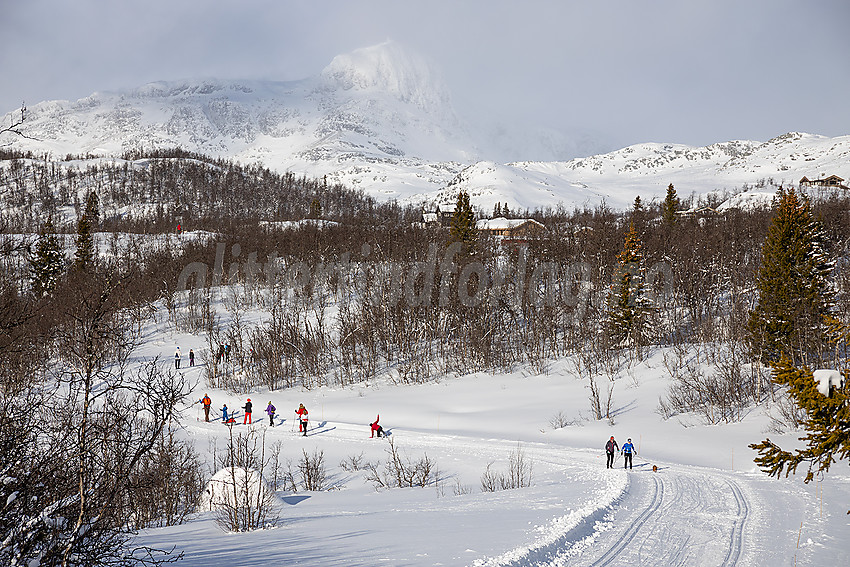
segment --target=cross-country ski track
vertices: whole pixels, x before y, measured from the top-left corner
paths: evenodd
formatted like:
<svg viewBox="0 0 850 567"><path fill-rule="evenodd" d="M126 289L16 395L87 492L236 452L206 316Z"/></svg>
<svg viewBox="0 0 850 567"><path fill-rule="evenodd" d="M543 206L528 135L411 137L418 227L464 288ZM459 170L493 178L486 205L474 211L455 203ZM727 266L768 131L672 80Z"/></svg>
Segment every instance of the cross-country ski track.
<svg viewBox="0 0 850 567"><path fill-rule="evenodd" d="M273 428L258 419L252 428L266 431L266 443L280 440L286 453L320 450L325 454L332 490L319 493L282 493L279 528L251 534L256 547L227 547L226 540L218 547L195 548L188 537L184 551L191 564L232 565L234 561L285 559L291 564L356 565L588 566L645 565L757 565L772 553L751 538L753 527L791 531L787 521L771 526L775 508L804 508L804 493L787 492L781 502L768 502L756 485L766 482L763 475L657 462L651 464L639 454L633 470L623 471L621 458L614 469L606 470L602 451L566 447L556 435L548 435L545 443L483 438L467 431L451 434L390 427L391 439L403 455L415 458L425 454L437 461L442 477L436 498L433 489L374 491L361 474L343 472L336 464L347 456L360 453L373 462L385 462L389 443L382 439L370 439L365 425L314 419L306 438L292 431L289 419ZM507 468L508 456L519 447L533 470L532 487L480 494L479 475L490 464L499 471ZM229 429L219 423L186 422L186 430L192 437L217 439L220 446ZM376 506L363 509L362 498L346 498L348 491L371 492ZM144 543L157 545L157 534L182 529L178 527L149 530ZM344 530L331 544L308 537L314 533L333 533ZM456 530L469 530L462 548L452 548ZM270 554L262 551L265 538L272 538L281 551ZM350 534L351 516L362 516L363 529ZM464 465L478 473L462 480L454 471ZM383 508L379 500L390 493L396 496ZM487 522L489 509L500 510L499 517ZM406 535L412 532L419 534L413 547ZM453 492L453 487L466 485L466 491ZM239 424L235 433L249 428Z"/></svg>

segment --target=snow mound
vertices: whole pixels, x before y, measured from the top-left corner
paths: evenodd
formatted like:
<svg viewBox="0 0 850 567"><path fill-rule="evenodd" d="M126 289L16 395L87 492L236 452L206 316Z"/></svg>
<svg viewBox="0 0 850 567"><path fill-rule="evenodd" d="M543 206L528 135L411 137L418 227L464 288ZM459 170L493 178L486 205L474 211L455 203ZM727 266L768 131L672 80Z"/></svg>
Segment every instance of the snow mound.
<svg viewBox="0 0 850 567"><path fill-rule="evenodd" d="M717 211L725 211L734 209L745 210L768 209L772 207L776 197L776 192L762 191L754 191L750 192L743 192L735 195L725 201L717 207Z"/></svg>
<svg viewBox="0 0 850 567"><path fill-rule="evenodd" d="M233 509L239 503L249 501L255 503L265 501L274 492L259 472L253 469L248 469L240 467L229 467L218 471L210 480L201 498L201 510Z"/></svg>

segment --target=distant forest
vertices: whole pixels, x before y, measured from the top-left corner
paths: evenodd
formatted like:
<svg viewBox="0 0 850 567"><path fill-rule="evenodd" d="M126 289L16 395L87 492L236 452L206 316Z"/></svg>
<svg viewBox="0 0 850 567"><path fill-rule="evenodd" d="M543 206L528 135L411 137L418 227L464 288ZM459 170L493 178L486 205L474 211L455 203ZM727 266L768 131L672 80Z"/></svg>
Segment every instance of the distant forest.
<svg viewBox="0 0 850 567"><path fill-rule="evenodd" d="M422 381L449 371L505 370L520 362L542 367L552 357L584 353L589 373L611 357L619 361L625 351L603 333L610 293L630 226L639 242L641 271L653 296L652 320L645 337L630 356L650 345L703 344L714 353L731 350L742 357L747 318L756 301L755 284L763 245L774 211L768 208L713 210L714 202L687 199L644 205L637 196L632 210L616 211L603 205L571 210L562 208L510 213L536 219L547 229L524 242L508 244L483 233L456 256L449 256L451 229L419 226L422 208L377 201L359 191L300 176L175 150L127 153L118 160L78 155L55 162L31 155L0 150L0 196L5 254L1 272L4 288L20 309L52 299L31 297L32 253L47 218L52 216L57 232L65 232L67 257L90 195L95 194L100 210L93 231L112 236L113 254L99 259L95 270L120 276L131 274L135 300L164 300L178 329L209 332L211 352L224 340L240 347L227 379L288 386L361 381L388 371L400 381ZM850 230L850 199L846 194L811 194L812 209L823 225L826 251L834 261L835 316L850 319L850 271L846 260ZM216 283L229 283L233 310L262 308L274 313L270 326L254 329L223 326L212 314ZM179 288L188 266L206 266L208 271L192 280L190 292ZM155 239L156 235L175 235L178 224L184 232L205 231L203 237ZM322 318L332 304L337 313L330 327ZM221 368L212 367L211 383L222 384ZM285 224L313 217L330 223ZM224 274L213 275L217 261Z"/></svg>

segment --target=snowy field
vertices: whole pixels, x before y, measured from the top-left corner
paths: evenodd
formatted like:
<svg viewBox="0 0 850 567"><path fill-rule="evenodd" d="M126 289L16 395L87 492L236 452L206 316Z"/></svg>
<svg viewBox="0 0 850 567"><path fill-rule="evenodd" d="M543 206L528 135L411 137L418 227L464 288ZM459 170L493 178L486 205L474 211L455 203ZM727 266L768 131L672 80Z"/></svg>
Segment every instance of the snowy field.
<svg viewBox="0 0 850 567"><path fill-rule="evenodd" d="M266 443L282 442L282 459L297 463L304 452L323 452L330 488L316 492L276 492L276 521L266 529L248 533L227 533L218 526L212 512L200 512L184 525L143 531L138 540L147 545L184 551L184 565L219 567L258 565L374 566L495 565L742 565L850 565L850 515L850 471L846 462L837 463L822 481L804 485L801 476L773 480L757 470L748 444L769 437L787 448L797 436L771 433L765 410L755 409L739 424L704 426L696 416L677 416L665 421L656 409L670 382L660 349L619 374L614 389L615 423L592 420L587 383L576 378L570 360L552 360L541 374L522 367L509 374L449 376L425 385L399 386L380 381L350 387L235 393L205 388L201 378L206 337L176 333L163 321L148 330L137 360L160 356L170 366L177 345L183 353L181 372L199 384L191 399L210 395L213 407L241 408L249 396L254 402L254 426L236 425L233 433L253 430L266 435ZM339 464L361 454L365 461L385 463L389 441L370 437L369 424L377 415L398 450L413 461L427 455L439 468L438 482L426 488L376 489L363 470L347 471ZM226 443L230 429L219 422L205 423L197 404L183 412L182 432L205 458ZM510 458L520 450L531 471L531 487L483 493L480 482L486 470L507 473ZM603 445L612 434L621 446L630 437L638 450L633 470L625 470L619 454L613 470L606 469ZM311 413L308 436L298 434L293 412L302 402ZM279 411L273 428L263 410L270 400ZM558 414L573 423L565 427L553 426ZM196 366L188 369L188 349L196 351Z"/></svg>

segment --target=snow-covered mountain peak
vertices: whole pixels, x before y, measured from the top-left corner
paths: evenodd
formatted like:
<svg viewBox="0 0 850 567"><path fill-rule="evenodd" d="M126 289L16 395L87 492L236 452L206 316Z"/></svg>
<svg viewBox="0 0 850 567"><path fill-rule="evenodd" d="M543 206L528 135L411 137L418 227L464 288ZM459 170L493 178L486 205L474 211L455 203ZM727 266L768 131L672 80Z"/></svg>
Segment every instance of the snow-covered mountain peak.
<svg viewBox="0 0 850 567"><path fill-rule="evenodd" d="M346 54L337 55L323 71L322 76L331 86L345 90L355 89L370 92L383 92L392 94L400 101L412 104L425 111L443 113L450 102L449 92L436 65L422 56L389 39L388 41L377 45L358 49Z"/></svg>
<svg viewBox="0 0 850 567"><path fill-rule="evenodd" d="M187 98L199 95L210 95L217 94L226 95L230 92L252 93L254 88L241 83L230 81L223 81L209 78L201 80L165 81L158 81L149 83L128 92L126 96L137 98L161 98L180 97Z"/></svg>

